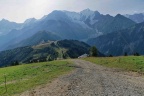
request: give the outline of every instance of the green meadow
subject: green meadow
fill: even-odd
[[[142,73],[144,72],[144,56],[123,56],[119,57],[91,57],[85,58],[83,59],[94,63],[97,64],[108,67],[112,68],[116,68],[121,69],[127,71],[132,71]]]
[[[0,68],[0,96],[10,96],[15,94],[19,94],[20,93],[31,89],[39,85],[41,85],[46,84],[50,82],[59,76],[66,73],[71,71],[74,68],[70,66],[73,65],[70,62],[66,61],[53,61],[51,62],[36,63],[30,64],[22,64],[24,65],[14,66],[10,67]],[[5,76],[6,78],[6,88],[5,85]],[[7,92],[6,90],[7,87]]]

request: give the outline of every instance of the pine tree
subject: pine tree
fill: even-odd
[[[15,65],[19,65],[19,63],[16,59],[15,64]]]
[[[109,57],[113,57],[114,56],[110,54]]]
[[[98,56],[98,52],[96,47],[94,46],[92,47],[91,47],[90,51],[90,55],[96,57]]]
[[[125,52],[124,56],[127,56],[127,52]]]

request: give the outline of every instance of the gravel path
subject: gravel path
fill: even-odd
[[[126,75],[122,72],[118,72],[115,70],[97,65],[83,60],[73,60],[73,61],[76,67],[77,66],[76,70],[72,72],[73,73],[61,77],[57,79],[50,84],[44,86],[40,86],[34,89],[29,92],[24,92],[26,93],[21,94],[21,96],[144,96],[144,78],[143,78],[139,76],[134,76]]]

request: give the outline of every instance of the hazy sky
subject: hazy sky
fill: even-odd
[[[80,11],[87,8],[91,8],[90,9],[95,11],[96,10],[103,14],[109,14],[114,15],[118,13],[124,14],[128,13],[128,14],[144,12],[144,0],[0,0],[0,20],[3,18],[7,19],[11,21],[20,22],[24,22],[25,19],[34,17],[38,19],[42,17],[43,16],[48,14],[54,10],[66,10],[79,12]]]

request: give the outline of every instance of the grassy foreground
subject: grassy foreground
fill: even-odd
[[[93,57],[85,58],[83,59],[97,64],[112,68],[117,68],[122,69],[128,71],[132,71],[142,73],[144,73],[144,56],[125,56],[121,57]]]
[[[45,84],[52,81],[52,80],[60,75],[64,74],[72,70],[74,68],[70,67],[71,64],[67,61],[53,61],[51,62],[37,63],[33,64],[29,64],[16,66],[4,68],[0,68],[0,96],[10,96],[16,94],[18,94],[25,91],[35,87],[39,85]],[[4,75],[6,76],[7,82],[7,93],[6,90],[5,85],[4,81],[5,81]]]

